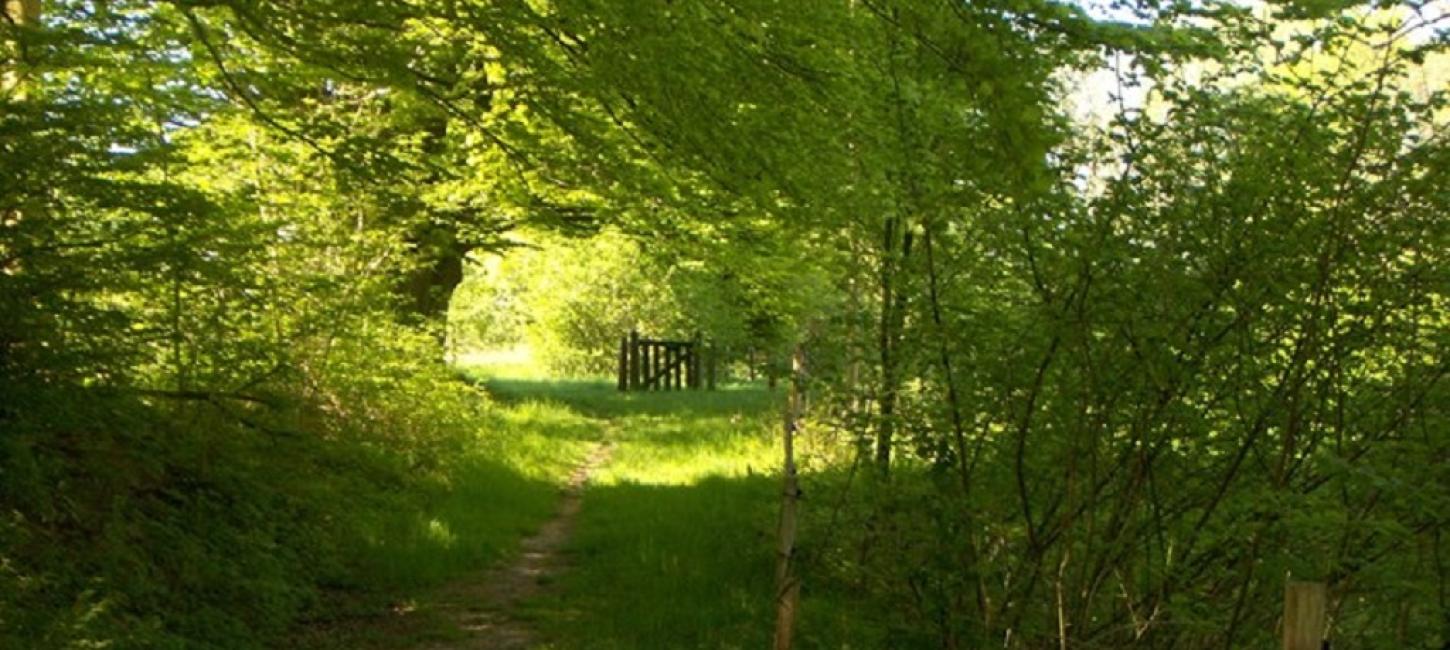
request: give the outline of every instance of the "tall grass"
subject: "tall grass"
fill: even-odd
[[[732,385],[717,391],[619,393],[608,380],[547,381],[512,378],[480,370],[491,392],[505,400],[553,403],[600,421],[614,449],[608,464],[596,471],[585,494],[580,518],[568,548],[570,568],[549,595],[529,604],[529,612],[551,647],[559,650],[663,648],[748,648],[768,645],[774,613],[775,534],[780,496],[779,418],[784,394],[756,384]],[[851,648],[880,634],[841,585],[807,584],[797,645],[803,648]],[[840,480],[839,472],[825,459],[816,479]],[[800,550],[806,562],[816,562],[814,540],[805,539]],[[813,503],[807,494],[806,509],[825,510],[829,505]],[[811,534],[829,534],[817,527]]]
[[[772,535],[778,489],[775,422],[781,396],[757,386],[730,386],[717,391],[619,393],[608,380],[546,381],[505,377],[479,369],[491,392],[504,401],[557,404],[600,422],[612,447],[611,461],[596,471],[585,494],[575,533],[567,549],[571,566],[550,595],[528,605],[530,614],[554,648],[672,648],[760,646],[765,640],[761,619],[769,614],[773,575]]]
[[[555,514],[560,486],[602,434],[600,423],[556,402],[527,399],[495,401],[472,420],[473,434],[446,464],[446,471],[435,471],[424,480],[425,488],[391,496],[363,495],[372,500],[362,511],[375,514],[343,553],[350,565],[306,622],[278,648],[405,648],[422,639],[447,638],[450,622],[425,606],[435,587],[487,570],[516,552],[518,541]],[[339,509],[351,507],[343,495]]]
[[[558,405],[537,402],[504,405],[489,414],[481,426],[475,444],[465,450],[448,479],[436,482],[419,509],[394,511],[393,517],[380,523],[373,537],[359,541],[358,557],[373,588],[396,590],[429,586],[463,572],[486,567],[508,554],[518,539],[532,531],[554,512],[559,486],[601,434],[598,424]]]
[[[459,368],[463,376],[482,385],[496,403],[487,432],[470,451],[470,468],[425,508],[400,515],[394,528],[370,542],[370,575],[380,584],[417,594],[420,617],[380,636],[334,635],[328,648],[408,647],[419,639],[447,639],[451,623],[443,617],[428,618],[428,586],[504,559],[520,538],[556,510],[558,484],[593,444],[608,442],[611,458],[591,476],[566,554],[568,568],[546,594],[522,606],[546,647],[559,649],[740,648],[764,646],[769,639],[774,590],[774,536],[779,498],[779,411],[784,395],[757,385],[732,385],[717,391],[619,393],[608,379],[549,379],[533,371],[519,371],[517,358]],[[811,594],[802,613],[813,622],[802,636],[802,647],[847,647],[852,623],[830,595]]]

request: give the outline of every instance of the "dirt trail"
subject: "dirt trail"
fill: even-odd
[[[513,615],[516,604],[542,593],[549,579],[565,569],[560,552],[568,540],[581,507],[582,493],[592,473],[607,460],[613,448],[608,441],[597,445],[571,475],[564,489],[557,513],[536,532],[521,543],[519,555],[510,562],[489,572],[480,579],[457,583],[446,588],[438,594],[438,611],[453,620],[467,634],[464,638],[421,646],[425,650],[528,650],[535,642],[534,630]]]

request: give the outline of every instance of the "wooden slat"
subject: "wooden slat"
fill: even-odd
[[[666,353],[661,353],[657,348],[654,361],[649,364],[654,370],[644,375],[643,384],[660,389],[667,389],[671,386],[679,387],[677,383],[672,384],[672,377],[682,370],[685,360],[682,355],[672,356]]]
[[[708,351],[708,357],[707,361],[708,367],[706,374],[707,384],[707,388],[712,391],[716,389],[716,380],[717,360],[718,350],[712,345]]]
[[[653,387],[650,378],[653,374],[653,361],[652,357],[653,345],[641,342],[642,363],[641,380],[641,389],[647,391]]]
[[[638,332],[632,329],[629,336],[630,340],[630,390],[638,390],[641,386],[641,377],[640,352]]]
[[[662,354],[663,348],[657,343],[649,345],[651,357],[652,380],[649,387],[655,391],[660,389],[660,376],[663,364]]]
[[[628,350],[629,344],[628,337],[621,337],[618,357],[617,380],[617,388],[620,392],[629,390],[628,381]]]
[[[715,388],[715,350],[706,348],[698,331],[690,340],[653,339],[640,337],[638,330],[631,330],[627,337],[622,338],[620,344],[618,382],[620,390],[673,390]]]

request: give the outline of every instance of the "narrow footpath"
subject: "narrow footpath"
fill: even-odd
[[[541,594],[552,580],[566,568],[561,552],[568,542],[581,507],[583,492],[593,472],[607,461],[613,447],[607,440],[595,446],[565,484],[557,513],[531,536],[522,541],[519,553],[513,560],[490,571],[482,577],[454,583],[437,592],[437,610],[467,634],[462,638],[422,645],[423,650],[528,650],[536,643],[536,631],[517,615],[517,605]]]

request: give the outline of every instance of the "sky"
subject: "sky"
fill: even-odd
[[[1109,55],[1100,68],[1091,71],[1066,73],[1065,80],[1071,89],[1066,99],[1065,111],[1077,122],[1087,124],[1101,124],[1124,107],[1130,110],[1142,109],[1150,92],[1150,84],[1135,86],[1121,84],[1119,72],[1132,70],[1132,57],[1123,55]],[[1407,14],[1407,23],[1416,26],[1405,34],[1404,42],[1411,45],[1420,45],[1436,38],[1443,40],[1450,36],[1450,0],[1433,0],[1420,7],[1417,14]],[[1427,93],[1434,90],[1450,89],[1450,54],[1441,53],[1432,56],[1409,79],[1412,92]],[[1112,8],[1105,0],[1072,0],[1095,18],[1131,23],[1143,23],[1129,10]],[[1239,4],[1267,12],[1269,5],[1259,0],[1240,0]]]

